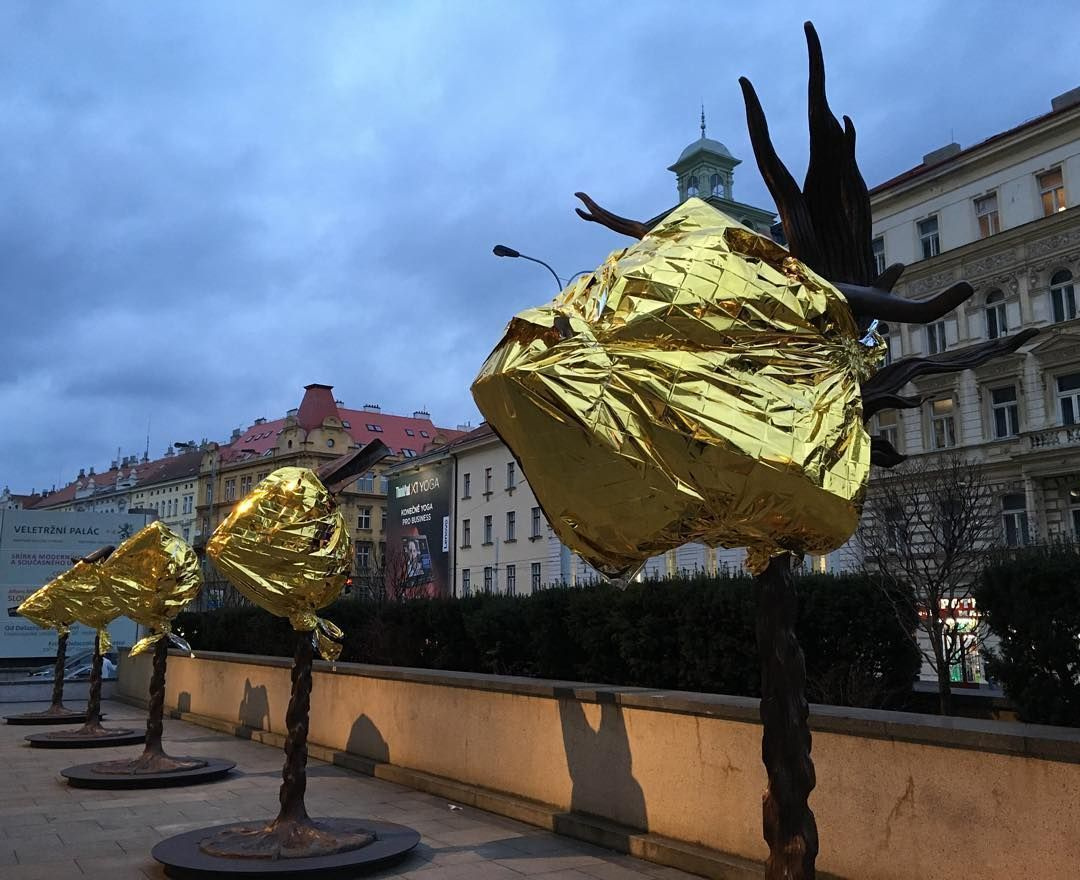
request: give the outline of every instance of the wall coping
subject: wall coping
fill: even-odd
[[[995,753],[1080,764],[1080,729],[1026,723],[938,716],[904,712],[811,704],[809,722],[812,731]],[[452,687],[550,699],[568,698],[590,703],[612,703],[628,708],[684,714],[760,725],[758,698],[487,674],[377,665],[315,661],[314,670],[319,673],[401,681],[425,685]],[[194,659],[282,668],[292,667],[292,658],[219,652],[197,651]],[[171,650],[173,656],[188,657],[186,652]]]

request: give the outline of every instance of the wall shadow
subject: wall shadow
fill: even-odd
[[[185,714],[191,712],[191,692],[183,691],[178,694],[176,712],[178,714]]]
[[[346,745],[346,752],[352,755],[367,758],[379,763],[389,763],[389,750],[388,745],[378,729],[368,716],[362,714],[353,722]]]
[[[270,731],[270,710],[266,685],[252,686],[250,679],[245,679],[244,694],[238,709],[238,719],[241,724],[249,729]]]
[[[646,831],[648,827],[647,811],[643,791],[633,774],[632,758],[622,709],[616,701],[615,692],[596,691],[597,701],[600,705],[600,723],[595,731],[587,720],[584,705],[575,697],[572,689],[556,689],[567,765],[572,781],[571,812],[600,817],[607,822],[615,822],[631,830]],[[556,830],[559,830],[560,817],[556,817]]]

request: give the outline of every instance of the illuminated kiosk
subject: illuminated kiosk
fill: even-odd
[[[144,752],[137,758],[84,764],[63,769],[61,773],[71,785],[78,787],[120,789],[147,788],[196,784],[222,778],[235,767],[235,762],[213,757],[172,757],[165,753],[162,743],[166,667],[170,641],[188,652],[191,648],[171,632],[171,621],[180,610],[197,595],[202,583],[198,560],[193,550],[163,523],[157,521],[148,525],[122,543],[100,570],[104,587],[122,613],[151,630],[151,634],[131,647],[131,657],[153,649],[153,668],[150,684]]]
[[[66,661],[66,650],[69,637],[69,627],[74,621],[56,598],[50,582],[33,593],[19,607],[16,613],[43,628],[54,628],[58,634],[57,652],[53,673],[53,687],[49,709],[41,712],[31,712],[5,717],[6,723],[17,725],[46,725],[85,722],[87,711],[69,709],[63,705],[63,697]]]
[[[307,748],[314,649],[333,662],[340,654],[341,629],[316,614],[339,596],[351,564],[351,547],[343,517],[331,492],[340,490],[390,452],[379,440],[321,468],[320,475],[304,468],[286,467],[269,474],[235,509],[213,534],[206,550],[221,571],[240,592],[267,611],[288,618],[298,633],[292,673],[292,688],[286,716],[285,760],[279,814],[272,820],[236,823],[196,830],[167,839],[153,847],[152,854],[170,877],[306,877],[351,876],[401,858],[418,844],[421,834],[405,826],[365,819],[309,817],[305,805]]]
[[[106,545],[78,562],[46,586],[55,600],[72,620],[97,630],[94,645],[85,722],[82,727],[76,729],[34,734],[25,738],[31,746],[41,748],[78,749],[138,744],[143,741],[144,734],[133,729],[103,727],[100,710],[103,656],[109,649],[108,624],[121,614],[109,594],[102,578],[102,567],[115,548]]]

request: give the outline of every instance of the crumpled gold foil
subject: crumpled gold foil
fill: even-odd
[[[17,608],[17,613],[43,629],[55,628],[61,636],[69,633],[70,624],[74,622],[74,614],[63,603],[61,594],[54,586],[55,580],[46,584],[27,597]]]
[[[130,656],[135,656],[149,650],[164,637],[184,650],[190,651],[190,646],[171,631],[171,622],[184,607],[196,597],[202,585],[202,577],[198,559],[193,549],[164,523],[155,520],[124,541],[101,566],[102,576],[122,613],[138,623],[153,630],[150,635],[140,640],[131,648]]]
[[[235,588],[265,610],[288,619],[297,632],[312,631],[321,656],[334,661],[340,655],[343,633],[337,626],[315,614],[339,596],[351,567],[351,544],[344,519],[329,491],[311,470],[287,466],[271,473],[236,506],[228,518],[217,527],[207,546],[207,553]]]
[[[559,539],[598,570],[612,577],[631,575],[651,556],[695,540],[713,546],[748,547],[748,568],[759,573],[781,551],[824,553],[843,545],[856,527],[870,466],[870,442],[861,419],[860,379],[873,373],[883,349],[860,345],[857,324],[842,294],[780,247],[695,198],[675,209],[637,244],[612,254],[598,270],[579,279],[548,306],[526,310],[514,317],[471,388],[479,409],[516,456]]]
[[[57,610],[64,614],[66,623],[78,622],[97,631],[99,652],[105,655],[111,647],[111,641],[107,629],[108,624],[122,614],[102,574],[102,563],[88,563],[80,561],[59,575],[29,597],[23,605],[29,603],[39,594],[46,592]],[[36,623],[31,610],[31,614],[23,614]]]

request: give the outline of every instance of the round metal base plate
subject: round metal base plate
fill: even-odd
[[[86,721],[86,710],[65,710],[57,712],[49,711],[23,714],[5,717],[6,724],[15,725],[44,725],[67,724],[78,724]]]
[[[193,769],[152,773],[152,772],[127,774],[98,772],[95,768],[100,764],[91,763],[70,767],[60,771],[70,785],[77,787],[108,789],[141,789],[198,784],[218,779],[228,774],[235,766],[235,762],[217,758],[201,758],[207,764]]]
[[[102,736],[76,736],[74,731],[60,731],[53,733],[43,733],[35,734],[25,737],[32,747],[64,749],[97,748],[138,744],[145,740],[145,731],[137,731],[129,729],[115,729]]]
[[[152,850],[152,857],[164,865],[166,876],[182,880],[233,877],[255,880],[327,880],[331,878],[353,878],[404,857],[420,840],[420,833],[405,826],[385,822],[356,820],[377,836],[375,842],[356,850],[311,858],[265,859],[217,857],[205,854],[198,847],[203,840],[229,828],[249,826],[256,823],[231,823],[188,832],[161,841]]]

